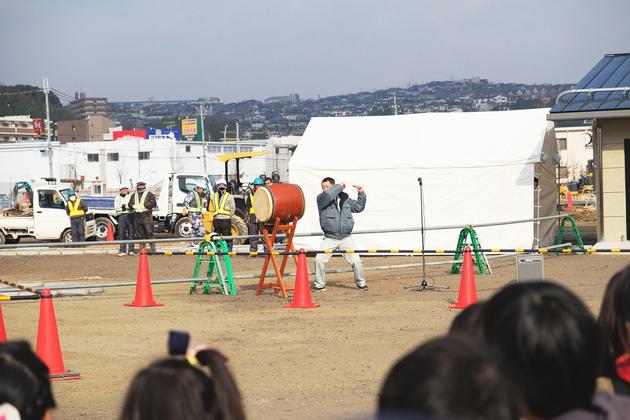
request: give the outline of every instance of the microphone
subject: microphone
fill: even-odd
[[[422,185],[422,178],[421,177],[417,177],[419,178],[417,179],[419,183],[419,185]]]

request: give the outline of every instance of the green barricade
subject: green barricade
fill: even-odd
[[[471,225],[464,227],[460,232],[455,253],[454,260],[458,262],[452,263],[451,274],[456,274],[460,272],[463,261],[463,253],[466,246],[470,245],[472,249],[476,250],[481,249],[477,234]],[[479,251],[473,251],[473,264],[477,266],[480,274],[484,274],[484,270],[491,275],[491,271],[488,262],[484,253]],[[468,243],[468,239],[470,239],[470,243]]]
[[[197,255],[193,274],[193,278],[198,279],[200,270],[203,262],[208,262],[208,267],[206,273],[206,278],[203,280],[193,280],[190,289],[190,294],[196,293],[198,287],[203,287],[202,294],[209,294],[213,286],[218,286],[222,294],[227,295],[236,295],[236,290],[230,257],[229,255],[219,255],[213,254],[211,255]],[[219,240],[215,242],[207,241],[202,242],[199,246],[199,252],[213,253],[220,252],[228,253],[228,248],[227,243],[223,240]],[[208,256],[210,259],[203,259]],[[220,263],[223,259],[223,265]]]
[[[566,246],[562,248],[558,248],[556,254],[560,253],[562,249],[566,249],[568,248],[572,250],[582,251],[586,255],[586,250],[579,230],[574,219],[571,216],[567,215],[561,218],[557,239],[556,245],[562,245],[565,232],[565,224],[568,220],[571,226],[571,229],[574,233],[576,237],[577,246],[571,245]]]

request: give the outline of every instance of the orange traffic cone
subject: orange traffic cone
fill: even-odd
[[[64,367],[58,332],[57,325],[52,296],[50,289],[46,288],[41,290],[40,299],[40,313],[38,330],[36,348],[36,353],[48,367],[50,378],[54,380],[79,379],[80,377],[79,373],[67,370]]]
[[[573,205],[573,201],[572,194],[573,193],[569,192],[567,194],[567,210],[573,210],[574,206]]]
[[[140,251],[140,256],[137,277],[137,281],[134,301],[123,306],[140,307],[164,306],[164,304],[157,303],[153,298],[152,291],[151,280],[148,263],[148,257],[146,251],[143,247]]]
[[[3,318],[1,304],[0,307],[0,343],[4,342],[7,340],[6,331]]]
[[[470,246],[465,246],[464,255],[458,300],[456,304],[448,306],[449,308],[458,309],[463,309],[477,302],[477,296],[473,265],[472,262],[472,254]]]
[[[300,249],[299,252],[293,300],[290,304],[284,305],[285,308],[316,308],[321,305],[314,304],[312,300],[308,275],[308,269],[306,259],[306,253],[304,249]]]
[[[111,224],[112,223],[107,223],[107,233],[106,240],[109,241],[114,241],[113,228]]]

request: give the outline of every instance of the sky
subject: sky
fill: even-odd
[[[297,93],[304,99],[404,86],[413,83],[479,77],[495,82],[552,83],[576,83],[605,53],[630,52],[630,0],[617,0],[389,0],[199,0],[183,1],[135,0],[0,0],[0,83],[42,85],[42,76],[48,77],[51,87],[71,95],[81,89],[89,96],[107,97],[109,101],[189,99],[210,96],[229,102]]]

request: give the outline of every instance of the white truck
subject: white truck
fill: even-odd
[[[212,191],[215,185],[214,177],[201,174],[183,173],[169,173],[163,180],[147,188],[156,195],[157,207],[153,212],[154,222],[154,232],[162,232],[171,233],[181,237],[190,237],[192,233],[192,227],[188,217],[182,215],[183,203],[186,196],[199,181],[206,185],[206,191]],[[82,197],[94,214],[95,218],[97,239],[106,240],[108,225],[111,225],[115,233],[117,229],[117,221],[115,214],[113,197]],[[247,235],[247,225],[242,212],[238,212],[232,219],[232,234],[237,235]]]
[[[69,218],[65,210],[69,192],[71,188],[60,187],[53,184],[33,184],[21,183],[28,186],[20,191],[25,200],[19,203],[19,208],[8,209],[0,211],[0,244],[11,243],[17,243],[22,237],[29,237],[41,240],[49,240],[67,242],[72,242],[72,237]],[[85,231],[86,239],[95,236],[95,229],[94,214],[90,211],[86,214]]]

